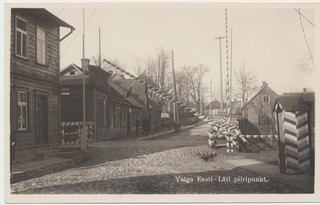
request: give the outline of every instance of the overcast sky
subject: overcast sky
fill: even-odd
[[[88,5],[85,9],[86,20],[90,17],[86,24],[86,57],[90,58],[98,53],[98,30],[101,26],[102,46],[102,56],[110,60],[117,59],[128,71],[133,72],[132,68],[138,60],[142,61],[154,55],[158,49],[162,47],[168,50],[175,50],[175,66],[177,70],[185,65],[193,66],[204,63],[211,72],[205,76],[204,82],[208,88],[212,77],[215,97],[219,98],[219,41],[213,38],[220,36],[225,36],[225,6],[214,4],[110,4]],[[286,92],[301,91],[305,87],[314,91],[314,69],[301,26],[298,13],[292,9],[300,6],[286,4],[288,8],[260,4],[259,9],[243,5],[239,7],[228,5],[228,27],[233,29],[233,67],[235,71],[245,63],[246,68],[257,75],[259,84],[264,80],[279,94]],[[55,8],[46,8],[51,12],[76,28],[74,33],[61,42],[61,69],[71,63],[75,63],[80,66],[80,60],[82,56],[82,5],[73,5],[73,8],[60,4],[55,4]],[[315,28],[302,18],[305,34],[314,58],[315,58]],[[314,10],[305,7],[300,10],[306,18],[315,23]],[[225,40],[222,41],[223,68],[225,71]],[[62,36],[67,31],[62,31]]]

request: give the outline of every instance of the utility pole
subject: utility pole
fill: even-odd
[[[213,102],[212,97],[212,77],[210,80],[210,101],[211,99],[210,104],[210,115],[212,115],[212,100]]]
[[[174,132],[180,132],[180,128],[179,113],[179,107],[177,103],[177,96],[176,85],[175,78],[174,61],[174,52],[172,49],[172,68],[173,84],[173,107],[173,112],[174,128]]]
[[[100,62],[98,62],[100,69],[102,64],[101,61],[101,37],[100,26],[99,29],[99,60],[98,61]]]
[[[219,43],[220,57],[220,84],[221,98],[220,107],[220,111],[223,112],[223,87],[222,72],[222,59],[221,44],[221,39],[227,38],[225,37],[217,37],[214,39],[219,39]]]
[[[200,82],[200,97],[199,95],[200,99],[199,102],[200,100],[200,113],[202,116],[203,112],[203,97],[202,86],[202,82]]]
[[[81,149],[82,151],[86,151],[87,149],[87,131],[85,123],[86,116],[85,115],[86,108],[85,101],[85,84],[86,72],[84,63],[82,63],[83,79],[83,122],[81,134]],[[83,56],[82,60],[85,61],[85,12],[83,8]]]

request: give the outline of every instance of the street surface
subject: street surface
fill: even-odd
[[[301,191],[279,182],[271,179],[260,174],[254,173],[240,167],[236,167],[228,163],[228,160],[233,160],[249,158],[259,160],[273,164],[276,159],[276,152],[269,152],[262,154],[237,153],[227,154],[224,148],[217,150],[217,157],[213,160],[206,161],[200,157],[213,152],[207,144],[208,136],[208,125],[206,124],[191,129],[185,130],[178,134],[174,133],[159,137],[142,140],[127,139],[102,142],[91,144],[90,146],[95,148],[95,157],[89,161],[74,168],[13,184],[12,185],[12,193],[35,194],[140,194],[184,194],[191,193],[195,194],[236,193],[301,193]]]

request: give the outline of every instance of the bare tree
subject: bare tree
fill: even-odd
[[[201,105],[202,101],[201,99],[203,95],[202,94],[202,82],[204,74],[208,72],[208,68],[205,66],[201,64],[199,65],[194,67],[190,67],[187,69],[185,71],[188,77],[188,81],[190,85],[190,93],[189,93],[191,98],[194,102],[196,106],[196,110],[199,112],[201,112]]]
[[[99,64],[99,56],[97,55],[93,55],[95,56],[92,56],[90,60],[93,65],[98,66]],[[101,59],[104,59],[104,56],[102,56]]]
[[[138,76],[143,72],[143,67],[140,59],[136,58],[135,59],[135,64],[133,68],[134,73]]]
[[[181,71],[177,71],[176,74],[177,95],[179,101],[184,103],[188,106],[189,106],[190,98],[190,93],[191,89],[189,81],[189,79],[188,75],[186,71],[189,68],[185,66],[184,66]]]
[[[257,78],[255,74],[253,73],[252,73],[246,69],[245,64],[243,64],[239,70],[235,72],[236,82],[236,87],[233,91],[234,96],[241,99],[244,106],[252,96],[258,89]]]
[[[168,74],[170,74],[171,62],[170,52],[164,49],[165,48],[160,48],[156,54],[156,55],[151,57],[145,61],[146,73],[147,75],[153,79],[155,83],[157,83],[162,90],[168,90],[170,87],[168,79],[171,75]]]

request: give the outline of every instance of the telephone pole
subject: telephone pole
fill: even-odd
[[[212,115],[212,77],[210,80],[210,100],[211,98],[210,105],[210,115]]]
[[[221,44],[221,40],[227,37],[217,37],[214,39],[219,39],[219,43],[220,59],[220,84],[221,98],[220,107],[220,111],[223,112],[223,87],[222,72],[222,59]]]
[[[174,61],[174,52],[172,49],[172,68],[173,84],[173,102],[172,100],[173,106],[173,114],[174,128],[174,132],[180,132],[180,128],[179,111],[179,107],[177,103],[177,96],[176,85],[175,78]]]
[[[86,122],[86,114],[85,116],[86,108],[85,87],[86,69],[84,63],[84,62],[82,63],[83,81],[83,122],[81,134],[81,150],[83,151],[87,151],[87,130],[85,122]],[[83,8],[83,57],[82,61],[86,61],[85,60],[85,11]]]

